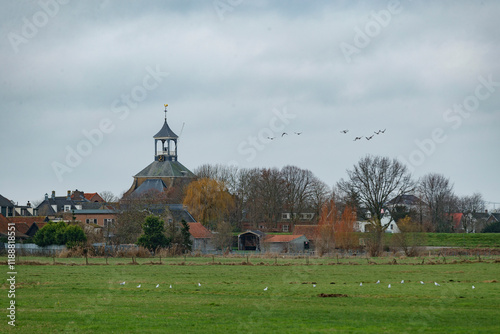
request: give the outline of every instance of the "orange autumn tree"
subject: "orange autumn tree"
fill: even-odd
[[[187,188],[183,204],[188,207],[189,212],[193,215],[195,219],[204,225],[213,229],[218,222],[222,221],[234,204],[233,198],[227,189],[223,182],[208,178],[201,178],[201,179],[191,182]]]
[[[358,242],[355,232],[354,228],[356,219],[356,211],[349,205],[345,207],[345,208],[340,220],[338,220],[334,227],[335,233],[335,239],[336,247],[342,249],[347,250],[352,249],[356,247]]]
[[[334,250],[335,248],[335,225],[339,219],[339,215],[337,207],[334,200],[332,199],[323,205],[320,218],[319,219],[316,234],[316,249],[320,256],[321,256]]]

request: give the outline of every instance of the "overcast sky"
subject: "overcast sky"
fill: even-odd
[[[498,31],[499,1],[275,1],[255,0],[183,1],[93,1],[44,0],[38,1],[2,1],[0,5],[1,60],[0,97],[0,194],[20,204],[41,199],[54,189],[59,196],[76,189],[91,192],[109,190],[119,196],[132,185],[133,176],[154,160],[154,135],[162,128],[164,104],[168,103],[168,124],[179,136],[178,160],[191,170],[205,163],[235,164],[241,167],[282,167],[289,164],[310,170],[331,187],[366,154],[398,158],[410,168],[416,179],[432,171],[449,177],[458,196],[481,192],[487,201],[500,203],[499,165],[500,121],[500,35]]]

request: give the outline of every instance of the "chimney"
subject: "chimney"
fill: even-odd
[[[485,208],[485,213],[488,214],[488,210],[486,209]]]
[[[27,204],[27,208],[31,208],[31,204],[28,200]]]
[[[55,192],[53,189],[51,197],[53,199],[55,199]]]
[[[71,200],[71,192],[69,189],[67,192],[67,200]]]
[[[48,200],[48,194],[46,192],[45,196],[45,200]]]

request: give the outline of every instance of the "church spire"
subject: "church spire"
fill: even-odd
[[[178,136],[172,131],[168,125],[167,120],[167,108],[168,104],[164,104],[165,120],[163,126],[158,133],[154,136],[155,142],[155,161],[163,162],[164,161],[177,161],[177,142]],[[161,143],[160,147],[157,146]]]

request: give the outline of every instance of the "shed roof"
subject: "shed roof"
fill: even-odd
[[[305,235],[275,235],[268,237],[265,241],[265,242],[276,243],[284,243],[292,241]]]
[[[195,222],[193,223],[188,223],[189,227],[189,231],[193,238],[198,239],[203,239],[210,238],[212,237],[212,233],[204,226],[200,223],[199,222]]]

